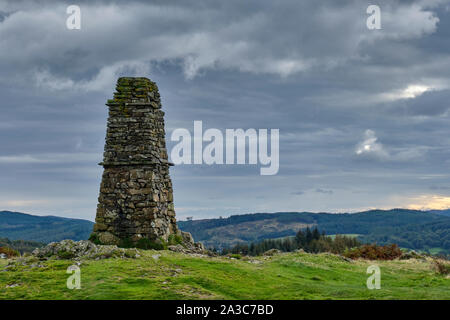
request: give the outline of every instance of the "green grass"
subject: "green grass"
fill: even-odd
[[[66,283],[68,276],[66,269],[74,262],[58,260],[43,262],[44,268],[25,266],[18,266],[15,271],[0,272],[0,299],[450,299],[450,279],[438,274],[433,270],[431,261],[408,260],[404,261],[363,261],[347,262],[337,256],[325,254],[290,253],[277,255],[270,257],[243,258],[238,260],[221,257],[212,258],[191,256],[167,251],[156,251],[148,250],[139,259],[113,259],[84,261],[81,267],[81,290],[67,290]],[[365,287],[368,276],[365,269],[372,264],[377,264],[381,269],[381,290],[369,290]],[[4,269],[6,263],[3,259],[0,263],[0,270]],[[151,256],[156,254],[162,254],[157,261]],[[6,285],[19,284],[19,286],[6,289]]]

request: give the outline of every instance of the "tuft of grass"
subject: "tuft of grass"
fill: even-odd
[[[21,255],[20,254],[18,251],[8,247],[4,246],[2,247],[0,247],[0,254],[4,254],[9,258],[17,256]]]
[[[168,241],[168,245],[175,245],[179,244],[181,245],[183,241],[182,242],[182,237],[178,235],[172,234],[170,236],[169,234]]]
[[[164,242],[160,241],[153,241],[149,239],[145,238],[141,238],[136,244],[136,248],[147,250],[161,250],[165,249],[165,247]]]
[[[90,235],[89,240],[93,243],[97,245],[101,245],[101,241],[99,239],[98,234],[94,233],[90,233],[92,234]]]
[[[122,238],[118,246],[122,248],[130,248],[135,247],[135,246],[132,240],[130,239],[132,238],[124,238],[123,240]]]
[[[434,259],[436,260],[433,260],[436,270],[439,273],[437,274],[445,275],[449,275],[450,273],[450,264],[439,260]]]

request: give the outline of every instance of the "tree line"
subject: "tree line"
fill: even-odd
[[[311,229],[308,227],[304,230],[301,229],[296,233],[295,237],[290,237],[278,239],[268,239],[257,242],[245,243],[239,243],[232,247],[223,249],[221,253],[225,255],[228,254],[237,254],[255,256],[261,255],[265,252],[272,249],[277,249],[284,252],[292,252],[296,250],[302,249],[306,252],[312,253],[329,252],[339,254],[349,249],[360,246],[361,244],[356,238],[347,236],[337,235],[333,237],[326,235],[324,231],[320,232],[318,228]]]

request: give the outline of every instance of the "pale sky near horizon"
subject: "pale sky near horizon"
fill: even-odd
[[[450,204],[450,0],[412,0],[376,1],[381,9],[381,30],[369,30],[366,25],[368,2],[360,1],[300,1],[237,1],[139,1],[0,1],[0,209],[36,214],[94,219],[102,170],[97,164],[102,160],[107,116],[106,100],[112,97],[118,76],[145,76],[158,83],[165,117],[169,153],[173,145],[169,138],[174,129],[185,128],[192,132],[194,120],[202,120],[204,129],[280,129],[280,169],[276,176],[260,176],[260,165],[180,165],[171,168],[177,219],[216,217],[242,213],[283,211],[352,212],[372,208],[446,209]],[[81,30],[68,30],[66,9],[71,3],[81,7]]]

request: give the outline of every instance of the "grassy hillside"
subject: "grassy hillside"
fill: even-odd
[[[336,255],[297,253],[281,254],[270,257],[259,257],[235,260],[224,257],[204,257],[188,255],[166,251],[145,251],[139,259],[121,259],[89,260],[81,264],[81,290],[70,290],[66,288],[66,268],[74,263],[66,260],[56,260],[37,263],[34,267],[18,265],[14,271],[0,272],[0,299],[450,299],[450,278],[436,273],[431,260],[377,261],[360,261],[348,262]],[[366,289],[367,267],[376,263],[381,269],[381,290]],[[0,270],[4,269],[5,261],[0,260]]]
[[[195,239],[202,242],[209,247],[229,246],[238,242],[255,242],[265,239],[282,237],[294,235],[300,226],[316,226],[330,234],[358,234],[362,241],[376,242],[380,244],[397,243],[403,247],[413,249],[423,249],[441,247],[450,252],[450,217],[438,213],[400,209],[393,210],[373,210],[359,213],[347,214],[314,213],[302,212],[257,213],[253,214],[238,215],[223,219],[211,219],[188,221],[182,221],[178,223],[181,229],[192,233]],[[261,225],[267,226],[262,229]]]
[[[87,220],[66,218],[51,216],[37,216],[21,213],[5,211],[0,211],[0,237],[12,240],[27,240],[47,243],[54,241],[59,241],[65,239],[80,240],[87,239],[92,231],[93,227],[93,223]]]

